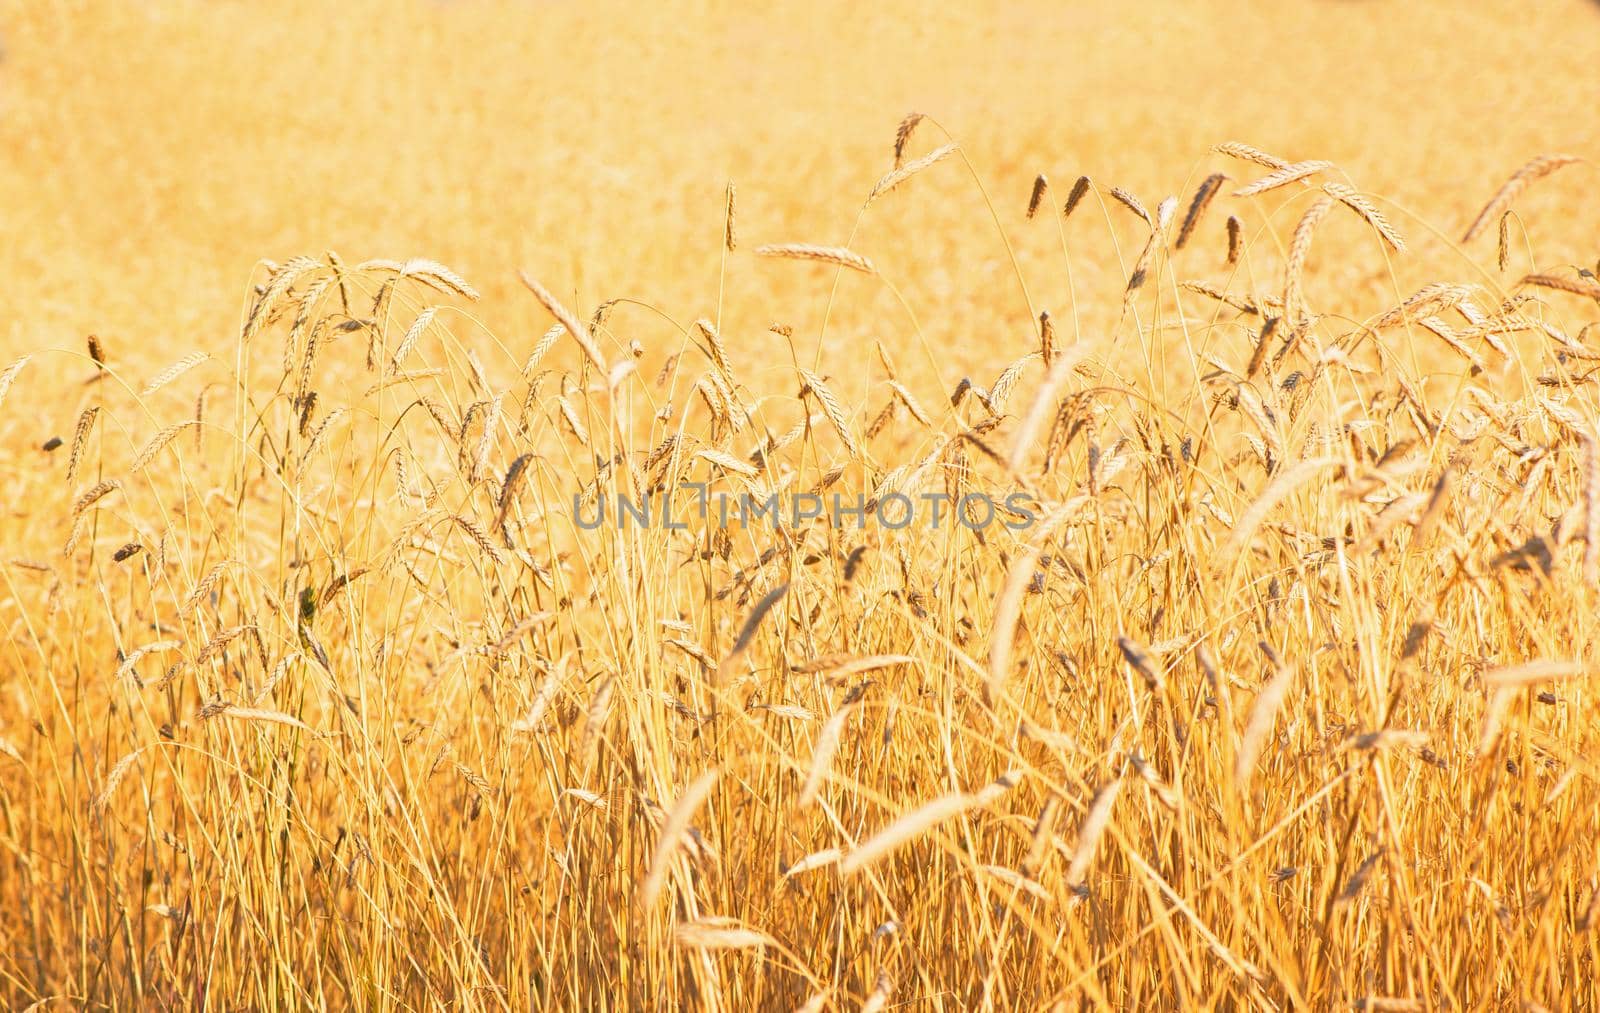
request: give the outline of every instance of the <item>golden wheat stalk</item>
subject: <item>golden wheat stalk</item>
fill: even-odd
[[[1197,189],[1179,229],[1179,233],[1174,244],[1175,248],[1181,249],[1185,246],[1205,212],[1228,177],[1222,173],[1214,173],[1206,178]]]
[[[944,822],[955,817],[979,804],[975,796],[958,792],[940,797],[906,812],[880,831],[845,855],[838,865],[841,875],[850,875],[876,863],[893,851]]]
[[[915,160],[899,165],[881,178],[874,186],[865,200],[864,207],[869,207],[882,196],[896,189],[913,177],[948,157],[959,149],[956,144],[947,144]],[[756,253],[760,254],[762,250],[758,249]]]
[[[1534,158],[1523,166],[1506,181],[1485,206],[1463,235],[1463,242],[1470,242],[1491,222],[1503,214],[1526,188],[1565,166],[1584,161],[1579,156],[1563,154],[1548,154]]]
[[[1295,183],[1315,174],[1333,169],[1333,163],[1323,160],[1308,160],[1283,166],[1235,191],[1233,195],[1241,198],[1254,196]]]
[[[1251,162],[1273,170],[1285,168],[1290,164],[1288,161],[1269,154],[1243,142],[1225,142],[1215,146],[1213,150],[1219,153],[1245,161]]]
[[[702,773],[683,792],[667,813],[662,825],[645,878],[641,882],[637,895],[640,907],[647,911],[653,906],[667,875],[673,860],[695,814],[710,793],[717,779],[719,771],[714,767]]]
[[[518,271],[518,277],[552,316],[565,327],[566,331],[571,334],[586,356],[604,377],[609,372],[606,360],[586,327],[540,283],[523,271]]]
[[[876,268],[868,258],[844,248],[798,243],[765,244],[754,251],[758,256],[828,263],[848,268],[870,275],[876,274]]]

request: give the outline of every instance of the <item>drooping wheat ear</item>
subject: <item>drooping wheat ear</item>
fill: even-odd
[[[523,380],[530,380],[534,372],[553,346],[566,331],[565,325],[558,323],[547,330],[536,344],[533,350],[521,369],[520,374]]]
[[[1499,270],[1503,273],[1508,269],[1510,258],[1510,238],[1509,225],[1512,213],[1508,210],[1499,216],[1498,226],[1497,263]]]
[[[1226,229],[1228,244],[1225,266],[1230,268],[1237,264],[1242,248],[1242,224],[1238,218],[1230,215],[1226,224]]]
[[[128,653],[116,671],[114,678],[120,680],[133,674],[139,661],[150,654],[175,650],[182,646],[182,642],[177,640],[163,640],[142,646]]]
[[[1382,330],[1412,320],[1446,311],[1455,308],[1471,298],[1473,290],[1468,286],[1436,281],[1423,287],[1396,307],[1382,314],[1371,326],[1373,330]]]
[[[710,793],[718,776],[718,770],[713,768],[703,773],[684,790],[665,817],[646,875],[639,888],[638,899],[641,909],[648,911],[658,896],[673,859],[694,815]]]
[[[518,271],[519,279],[535,296],[551,315],[555,317],[576,340],[587,357],[604,376],[608,373],[607,363],[586,327],[544,287],[525,272]]]
[[[1594,435],[1584,435],[1583,440],[1584,451],[1583,474],[1583,491],[1585,544],[1583,556],[1583,577],[1586,583],[1593,585],[1600,581],[1600,443]]]
[[[504,539],[510,548],[510,534],[506,527],[507,518],[521,488],[525,484],[527,467],[533,457],[532,453],[524,453],[515,459],[509,467],[501,484],[494,527],[501,532]]]
[[[727,185],[726,192],[725,223],[725,251],[730,252],[735,251],[737,245],[736,224],[736,188],[734,183],[730,180]]]
[[[1185,246],[1205,212],[1224,183],[1229,177],[1222,173],[1216,173],[1207,177],[1196,191],[1180,227],[1179,233],[1174,245],[1178,250]]]
[[[452,516],[451,520],[477,545],[482,552],[486,555],[497,565],[504,564],[504,557],[500,550],[477,524],[467,517],[458,514]]]
[[[0,404],[4,401],[6,395],[16,378],[32,356],[25,355],[10,363],[4,370],[0,370]]]
[[[1336,904],[1347,903],[1355,899],[1361,894],[1384,853],[1384,848],[1379,850],[1366,857],[1335,899]]]
[[[1246,381],[1253,379],[1263,366],[1274,334],[1281,318],[1274,316],[1266,319],[1258,336],[1255,347],[1246,369],[1245,376]]]
[[[1226,142],[1215,146],[1214,150],[1219,153],[1242,160],[1250,162],[1275,170],[1283,168],[1289,165],[1288,161],[1269,154],[1243,142]]]
[[[81,412],[76,424],[68,464],[66,480],[71,485],[75,480],[84,447],[100,410],[98,406],[90,406]]]
[[[1079,828],[1077,839],[1064,879],[1069,888],[1076,892],[1084,885],[1100,839],[1110,822],[1115,802],[1125,780],[1119,776],[1098,789]]]
[[[955,152],[959,147],[954,144],[946,144],[919,158],[896,167],[882,177],[875,185],[866,199],[863,207],[869,207],[880,197],[896,189],[912,177],[943,160]]]
[[[1035,823],[1030,838],[1030,846],[1020,865],[1020,872],[1029,879],[1037,879],[1045,860],[1052,851],[1055,839],[1054,828],[1060,805],[1060,798],[1053,794],[1045,799]]]
[[[1519,284],[1556,290],[1600,300],[1600,283],[1584,278],[1571,278],[1564,276],[1545,273],[1536,273],[1525,276]]]
[[[1331,458],[1314,458],[1298,462],[1292,467],[1278,474],[1238,520],[1231,532],[1218,559],[1233,561],[1248,544],[1256,529],[1275,506],[1297,488],[1314,478],[1322,470],[1339,462]]]
[[[141,391],[141,397],[147,397],[207,360],[208,355],[196,351],[184,357],[154,376]]]
[[[1535,158],[1526,164],[1508,179],[1485,206],[1464,234],[1462,242],[1469,242],[1491,222],[1504,213],[1527,187],[1563,167],[1583,160],[1579,156],[1564,154],[1547,154]]]
[[[1069,217],[1092,186],[1090,178],[1086,175],[1081,175],[1074,184],[1062,208],[1061,215],[1063,222]]]
[[[1033,184],[1025,216],[1028,221],[1034,218],[1048,189],[1048,182],[1046,176],[1041,173],[1036,178]]]
[[[1117,641],[1117,645],[1127,664],[1138,673],[1152,693],[1159,693],[1164,686],[1164,676],[1145,647],[1134,639],[1126,636],[1120,636]]]
[[[1556,682],[1576,679],[1586,675],[1584,666],[1576,662],[1548,659],[1541,659],[1514,665],[1486,669],[1482,676],[1485,686],[1492,689],[1520,689],[1540,682]]]
[[[1273,665],[1273,673],[1254,701],[1235,755],[1234,779],[1242,786],[1247,785],[1252,776],[1263,745],[1292,682],[1293,667],[1282,662],[1274,651],[1267,654]],[[1264,651],[1269,646],[1263,643]]]
[[[992,411],[997,415],[1004,414],[1011,393],[1021,376],[1023,370],[1034,361],[1042,358],[1042,354],[1036,351],[1027,353],[1011,364],[996,378],[989,392],[989,403]]]
[[[77,497],[74,502],[71,511],[71,519],[75,520],[86,511],[102,499],[123,487],[121,481],[116,479],[105,479],[92,486]]]
[[[305,446],[305,456],[310,457],[321,445],[327,437],[333,425],[348,413],[348,409],[340,407],[329,412],[316,427]]]
[[[256,629],[253,625],[247,623],[223,629],[213,636],[202,648],[194,660],[197,665],[205,663],[222,652],[231,643],[247,632]]]
[[[351,314],[351,307],[349,290],[346,275],[346,269],[340,256],[334,251],[328,249],[324,255],[337,280],[343,314],[349,318]]]
[[[895,395],[917,421],[927,428],[934,428],[934,422],[910,391],[897,381],[891,379],[886,381]]]
[[[861,450],[850,430],[847,417],[842,404],[837,397],[815,373],[802,367],[798,370],[806,389],[816,396],[830,422],[853,459],[860,459],[862,455]]]
[[[1440,520],[1449,501],[1455,478],[1455,468],[1447,466],[1441,473],[1431,492],[1427,503],[1413,527],[1411,542],[1413,546],[1422,547]]]
[[[732,371],[725,343],[712,322],[705,318],[700,318],[695,321],[696,327],[706,339],[713,362],[722,375],[722,379],[731,387],[732,383]]]
[[[797,798],[796,805],[802,809],[815,800],[826,778],[839,744],[844,728],[855,705],[846,703],[833,713],[818,734],[806,779]]]
[[[1326,195],[1317,199],[1301,218],[1294,231],[1288,256],[1285,275],[1284,312],[1294,333],[1299,334],[1304,316],[1302,284],[1304,272],[1316,226],[1334,205],[1334,198]]]
[[[400,266],[398,273],[401,278],[412,278],[441,293],[459,295],[475,302],[481,295],[458,274],[446,266],[435,261],[424,258],[412,258]]]
[[[159,453],[185,430],[199,423],[191,419],[183,421],[167,427],[156,434],[140,451],[130,466],[130,472],[137,472],[151,464]]]
[[[241,342],[247,342],[262,328],[299,276],[322,266],[321,261],[309,256],[296,256],[274,271],[251,310],[241,333]]]
[[[91,359],[97,367],[104,368],[106,363],[106,358],[101,340],[96,334],[91,333],[87,337],[87,350]]]
[[[1173,218],[1178,204],[1178,198],[1174,195],[1169,195],[1160,202],[1155,213],[1155,225],[1158,231],[1164,231],[1168,229]]]
[[[104,786],[92,802],[91,807],[96,814],[103,816],[108,809],[110,801],[116,790],[144,749],[151,748],[147,746],[134,750],[121,758],[108,774]]]
[[[1155,229],[1155,221],[1139,199],[1129,192],[1119,187],[1113,187],[1110,192],[1112,197],[1121,203],[1140,218],[1151,228]]]
[[[566,658],[561,658],[553,665],[536,692],[526,713],[519,719],[509,726],[509,730],[516,733],[535,732],[541,728],[544,716],[558,694],[566,675]]]
[[[1056,350],[1054,326],[1048,311],[1041,311],[1039,319],[1040,343],[1040,355],[1047,366],[1053,362]]]
[[[402,362],[418,341],[438,312],[438,307],[429,306],[419,313],[403,337],[392,356],[387,372],[391,374],[398,373]]]
[[[904,813],[879,832],[845,855],[838,865],[841,875],[850,875],[875,863],[900,846],[979,804],[975,795],[959,792],[940,797]]]
[[[1235,191],[1234,197],[1248,197],[1258,195],[1296,182],[1315,174],[1334,168],[1333,163],[1323,160],[1308,160],[1287,165]]]
[[[721,917],[709,916],[677,924],[673,931],[673,938],[676,944],[689,948],[705,950],[742,949],[775,945],[774,940],[766,934],[747,927],[733,919]]]
[[[196,585],[180,606],[179,612],[188,612],[194,609],[209,593],[217,584],[224,572],[232,564],[232,560],[224,560],[215,564]]]
[[[924,118],[924,114],[917,112],[912,112],[903,119],[897,128],[893,151],[894,155],[894,165],[897,169],[902,163],[904,151],[915,129]]]
[[[755,252],[758,256],[826,262],[872,275],[878,273],[872,262],[864,256],[844,248],[795,243],[761,245]]]
[[[1354,188],[1340,182],[1329,182],[1322,184],[1324,192],[1340,201],[1361,217],[1396,251],[1403,251],[1407,248],[1404,240],[1387,218],[1372,202]]]
[[[616,686],[616,676],[607,676],[596,690],[585,715],[576,750],[579,770],[587,773],[591,770],[600,743],[604,736],[604,727],[610,717],[612,701]]]
[[[338,576],[330,582],[318,599],[318,608],[326,609],[339,594],[353,582],[370,572],[370,567],[357,567]]]
[[[759,600],[745,620],[728,654],[716,670],[716,679],[719,684],[726,682],[738,660],[751,646],[762,621],[785,595],[790,586],[786,583],[777,586],[768,592]]]

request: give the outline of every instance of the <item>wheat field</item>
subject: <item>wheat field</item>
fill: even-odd
[[[1600,662],[1600,183],[1593,135],[1600,10],[1593,3],[1101,3],[936,10],[906,3],[785,5],[759,15],[722,6],[411,1],[333,4],[0,2],[0,191],[7,195],[0,292],[0,1003],[11,1009],[403,1010],[1586,1009],[1600,1004],[1600,721],[1587,715]]]

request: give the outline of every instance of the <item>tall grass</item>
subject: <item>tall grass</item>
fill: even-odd
[[[1154,202],[1085,180],[1059,196],[990,193],[970,170],[1015,284],[966,294],[1001,318],[1039,321],[997,375],[960,378],[925,328],[942,306],[915,302],[871,238],[935,174],[973,166],[927,119],[906,122],[845,244],[776,234],[732,198],[700,224],[725,243],[719,291],[801,271],[828,305],[873,299],[900,340],[826,356],[821,333],[725,334],[719,315],[684,322],[628,297],[583,307],[521,268],[545,338],[492,333],[477,321],[473,283],[430,259],[347,261],[327,252],[260,264],[235,337],[139,372],[109,339],[87,354],[44,352],[0,373],[5,408],[75,432],[50,453],[9,446],[33,501],[0,574],[5,694],[0,745],[0,993],[11,1006],[472,1008],[1321,1007],[1587,1006],[1595,1002],[1597,727],[1587,711],[1596,652],[1593,276],[1484,241],[1456,249],[1449,278],[1352,307],[1348,264],[1318,258],[1324,229],[1381,264],[1405,245],[1402,228],[1333,164],[1223,145],[1196,193]],[[693,514],[700,484],[713,495],[814,495],[884,506],[891,496],[1024,497],[989,523],[851,521],[729,525]],[[1070,307],[1035,306],[1029,282],[1071,276],[1075,248],[1101,235],[1129,253],[1112,286],[1074,286]],[[672,497],[682,525],[615,523],[617,498]],[[1025,261],[1013,254],[1011,228],[1059,229],[1059,261]],[[1471,231],[1501,219],[1548,159],[1512,178]],[[1537,186],[1591,185],[1587,163]]]

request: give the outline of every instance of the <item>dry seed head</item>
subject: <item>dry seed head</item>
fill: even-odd
[[[648,911],[653,905],[665,880],[671,864],[695,814],[710,793],[719,773],[713,768],[702,774],[684,790],[663,819],[660,833],[646,875],[639,888],[638,898],[641,909]]]
[[[155,435],[137,455],[130,467],[130,471],[137,472],[152,464],[159,453],[186,429],[197,424],[194,420],[186,420],[165,428]]]
[[[946,144],[924,156],[896,167],[880,179],[867,196],[864,207],[870,207],[877,199],[899,187],[914,176],[948,157],[959,148],[954,144]]]
[[[1226,225],[1228,243],[1227,254],[1225,263],[1227,267],[1232,267],[1238,262],[1242,247],[1242,225],[1238,217],[1229,215]]]
[[[859,459],[863,456],[860,448],[850,430],[847,417],[842,404],[837,397],[816,374],[800,366],[798,371],[806,389],[816,396],[830,422],[853,459]]]
[[[768,244],[757,248],[755,252],[758,256],[823,262],[849,268],[869,275],[876,274],[876,269],[869,259],[845,248],[796,243]]]
[[[765,934],[745,927],[733,919],[718,917],[702,917],[692,921],[680,923],[674,927],[673,938],[678,945],[694,949],[742,949],[774,945],[773,939]]]
[[[1334,168],[1333,163],[1322,160],[1308,160],[1283,166],[1269,174],[1235,191],[1233,196],[1242,198],[1258,195],[1296,182],[1318,173]]]
[[[1600,300],[1600,282],[1582,278],[1573,278],[1545,273],[1536,273],[1525,276],[1519,284],[1557,290]]]
[[[1406,247],[1404,240],[1393,226],[1377,207],[1357,190],[1345,184],[1337,182],[1328,182],[1323,184],[1324,192],[1338,200],[1360,216],[1396,251],[1404,251]]]
[[[1068,886],[1075,890],[1085,883],[1099,841],[1110,821],[1115,801],[1124,783],[1123,778],[1119,777],[1100,788],[1096,793],[1079,828],[1077,840],[1064,877]]]
[[[519,278],[538,300],[575,339],[586,356],[603,376],[608,373],[608,367],[605,359],[586,327],[542,285],[524,272],[519,272]]]
[[[192,369],[206,361],[209,357],[205,353],[195,352],[184,357],[162,371],[152,378],[141,392],[141,397],[148,397]]]
[[[894,146],[894,165],[897,169],[902,163],[904,151],[915,129],[925,116],[918,112],[912,112],[903,119],[897,128]]]
[[[1178,250],[1185,246],[1208,207],[1228,177],[1222,173],[1215,173],[1206,178],[1196,191],[1184,218],[1174,245]]]
[[[829,719],[818,734],[806,779],[798,796],[796,805],[803,808],[815,800],[827,775],[853,705],[843,705]]]
[[[1129,666],[1142,677],[1148,690],[1158,694],[1164,686],[1164,677],[1146,649],[1130,637],[1122,636],[1117,639],[1118,647]]]
[[[71,511],[71,518],[75,520],[86,511],[108,495],[122,488],[121,480],[107,479],[99,482],[87,489],[75,499]]]
[[[1226,142],[1213,147],[1216,152],[1245,161],[1251,162],[1273,170],[1281,169],[1289,165],[1288,161],[1271,155],[1252,146],[1241,142]]]
[[[1045,175],[1041,173],[1036,178],[1033,185],[1025,215],[1026,219],[1030,220],[1034,218],[1048,189],[1048,183]]]
[[[100,410],[98,406],[90,406],[80,413],[75,428],[71,451],[69,456],[66,480],[70,485],[74,480],[81,460],[81,455]]]
[[[849,875],[868,867],[885,857],[891,852],[944,822],[955,817],[979,804],[976,796],[959,792],[943,796],[906,812],[878,833],[847,854],[838,864],[841,875]]]
[[[1234,778],[1241,786],[1247,784],[1253,775],[1259,755],[1292,682],[1293,668],[1272,656],[1274,671],[1267,683],[1258,694],[1253,704],[1235,754]]]
[[[1515,200],[1528,186],[1567,165],[1582,161],[1578,156],[1562,154],[1550,154],[1537,157],[1526,164],[1508,179],[1490,200],[1464,234],[1462,242],[1469,242],[1486,227],[1489,222],[1504,214]]]
[[[1112,196],[1140,218],[1153,229],[1155,228],[1155,221],[1139,200],[1131,193],[1119,187],[1113,187],[1110,192]]]

